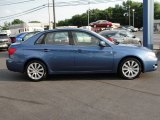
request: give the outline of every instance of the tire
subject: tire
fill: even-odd
[[[142,46],[142,42],[140,40],[138,44],[141,46]]]
[[[127,58],[123,60],[120,64],[119,69],[119,73],[122,78],[130,80],[134,79],[138,77],[139,77],[140,73],[141,75],[142,66],[140,62],[138,62],[140,61],[134,58]]]
[[[47,75],[47,70],[46,65],[42,62],[37,60],[33,60],[35,61],[32,61],[27,64],[25,72],[28,77],[33,81],[35,82],[40,81],[46,77]]]

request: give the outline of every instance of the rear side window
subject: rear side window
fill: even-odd
[[[68,45],[69,43],[69,41],[68,32],[50,32],[52,33],[47,33],[44,39],[44,43],[47,44],[57,44]]]
[[[44,44],[44,38],[45,34],[43,34],[43,36],[42,34],[40,38],[39,36],[39,38],[36,42],[36,44]]]

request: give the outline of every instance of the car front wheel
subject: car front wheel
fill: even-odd
[[[119,72],[121,76],[122,77],[126,79],[134,79],[138,77],[140,75],[141,71],[141,64],[137,59],[133,58],[126,58],[128,59],[123,60],[120,65],[119,70]]]
[[[42,62],[38,61],[32,61],[28,63],[26,67],[26,73],[29,78],[33,81],[39,81],[46,77],[47,73],[47,71],[46,67]]]

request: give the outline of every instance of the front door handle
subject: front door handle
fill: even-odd
[[[80,49],[78,49],[78,52],[81,53],[83,51]]]

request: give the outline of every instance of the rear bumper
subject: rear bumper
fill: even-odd
[[[6,60],[6,65],[8,69],[8,70],[16,72],[19,72],[23,73],[24,71],[24,67],[22,63],[16,62],[9,58]]]

